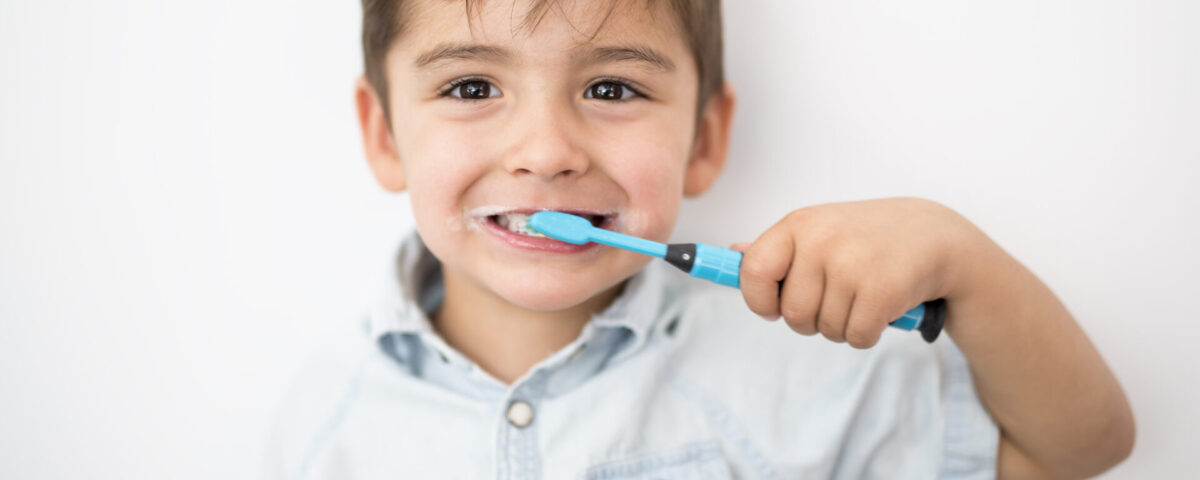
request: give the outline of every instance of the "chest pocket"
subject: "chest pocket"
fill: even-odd
[[[607,462],[590,467],[581,478],[585,480],[683,480],[688,479],[727,480],[732,478],[729,466],[722,455],[716,440],[710,440],[685,445],[665,452],[641,455],[632,458]]]

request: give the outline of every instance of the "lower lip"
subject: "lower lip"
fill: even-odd
[[[491,217],[486,217],[480,220],[486,230],[506,243],[519,248],[546,252],[570,254],[583,252],[598,247],[597,243],[573,244],[564,242],[550,238],[527,236],[510,231],[494,222]]]

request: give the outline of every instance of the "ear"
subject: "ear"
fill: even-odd
[[[379,97],[374,89],[364,77],[360,76],[355,83],[355,98],[359,122],[362,132],[366,159],[378,183],[386,190],[393,192],[403,191],[406,187],[403,167]]]
[[[732,117],[736,102],[735,94],[730,83],[725,82],[720,93],[711,97],[702,111],[694,142],[685,172],[683,193],[685,197],[695,197],[708,190],[722,170],[727,158]]]

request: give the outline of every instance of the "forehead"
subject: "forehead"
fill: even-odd
[[[617,45],[648,49],[674,64],[690,61],[690,56],[675,14],[661,2],[645,0],[550,0],[544,1],[522,0],[474,0],[468,9],[465,0],[411,0],[405,7],[402,35],[393,49],[394,53],[415,57],[435,51],[448,45],[472,45],[495,46],[527,59],[545,59],[574,54],[602,45]]]

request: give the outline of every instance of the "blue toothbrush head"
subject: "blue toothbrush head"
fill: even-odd
[[[542,211],[534,213],[531,217],[529,224],[535,229],[545,235],[560,241],[575,244],[583,244],[590,241],[590,232],[594,228],[590,221],[582,217],[565,213],[553,211]]]

